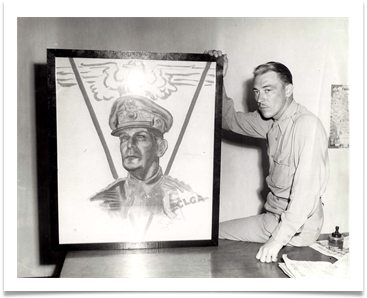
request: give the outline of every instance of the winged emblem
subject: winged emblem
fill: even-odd
[[[139,94],[151,98],[152,100],[161,99],[167,99],[172,93],[177,92],[180,86],[189,86],[196,87],[198,83],[204,67],[201,67],[194,64],[190,65],[168,64],[150,60],[110,60],[107,62],[99,62],[95,63],[81,62],[78,66],[79,72],[85,84],[91,91],[95,100],[100,101],[106,101],[113,100],[126,94]],[[58,67],[56,75],[58,87],[71,87],[77,84],[73,72],[66,67]],[[203,86],[211,86],[214,82],[214,69],[210,69]]]

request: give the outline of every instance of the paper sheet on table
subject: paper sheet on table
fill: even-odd
[[[342,277],[349,277],[349,253],[342,258],[333,264],[328,262],[299,261],[294,261],[289,259],[285,253],[283,256],[284,263],[279,263],[279,267],[291,278],[319,278]]]
[[[328,240],[324,240],[318,241],[311,245],[310,247],[316,250],[325,255],[333,257],[339,260],[340,259],[346,255],[349,254],[349,236],[344,238],[344,242],[343,249],[341,249],[334,247],[329,247],[328,242]]]

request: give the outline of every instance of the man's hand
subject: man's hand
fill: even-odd
[[[256,258],[260,260],[262,262],[270,263],[271,262],[277,262],[277,256],[279,252],[282,247],[282,245],[276,242],[273,238],[269,238],[269,239],[265,244],[261,246],[256,256]]]
[[[222,56],[223,55],[222,51],[218,50],[210,50],[208,51],[204,51],[204,54],[208,54],[217,58]],[[223,73],[223,77],[225,76],[228,68],[228,59],[226,54],[224,54],[224,58]]]

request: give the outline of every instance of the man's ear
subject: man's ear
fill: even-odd
[[[293,93],[293,85],[291,84],[289,84],[285,86],[285,91],[286,97],[291,97]]]
[[[168,147],[168,141],[166,139],[162,139],[162,140],[158,142],[158,151],[157,153],[158,157],[162,157],[165,153]]]

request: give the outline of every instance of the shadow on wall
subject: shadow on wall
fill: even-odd
[[[39,238],[40,256],[40,265],[57,265],[52,276],[53,277],[58,277],[60,273],[66,252],[58,252],[52,251],[51,238],[51,220],[57,220],[57,218],[52,218],[50,189],[51,179],[49,159],[49,147],[48,138],[49,130],[47,84],[47,64],[35,64],[34,67],[35,78],[36,122],[37,154],[37,169],[38,203]]]
[[[243,100],[243,104],[245,111],[247,111],[251,112],[257,110],[258,107],[255,98],[254,100],[253,89],[253,79],[250,79],[243,82],[243,93],[245,94]]]
[[[230,131],[222,130],[222,142],[229,144],[246,148],[258,150],[261,152],[261,156],[258,162],[258,167],[260,170],[260,178],[263,182],[258,191],[258,195],[261,199],[263,204],[261,204],[260,209],[258,213],[264,212],[263,205],[264,207],[269,189],[265,181],[266,176],[267,177],[269,169],[269,162],[267,154],[267,143],[266,139],[254,138],[246,136],[241,135]],[[257,104],[253,97],[253,78],[243,82],[243,91],[244,97],[242,102],[245,111],[251,112],[257,110]],[[243,176],[238,179],[245,179]]]

